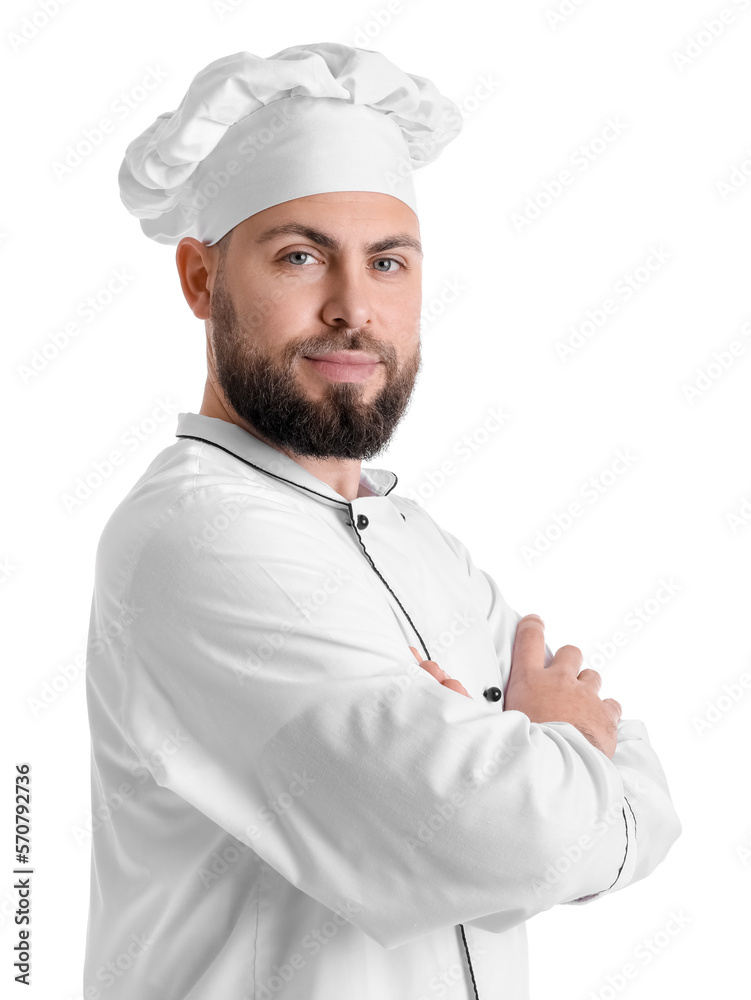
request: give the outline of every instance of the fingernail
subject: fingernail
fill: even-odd
[[[537,620],[544,626],[544,622],[540,616],[536,614],[530,614],[523,617],[529,618],[532,618]]]

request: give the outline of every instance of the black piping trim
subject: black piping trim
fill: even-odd
[[[631,806],[626,796],[624,794],[624,798],[628,806],[632,816],[634,824],[634,828],[635,836],[637,835],[637,824],[635,815]]]
[[[253,463],[227,448],[209,439],[189,434],[175,434],[179,438],[190,439],[204,442],[214,446],[220,449],[244,462],[258,471],[275,478],[281,481],[305,490],[332,502],[340,504],[343,506],[348,506],[350,502],[329,497],[317,491],[271,472],[264,468]],[[398,481],[398,479],[395,473],[390,473],[394,478],[392,485],[381,495],[385,496],[392,491]]]
[[[472,982],[475,997],[479,1000],[479,996],[473,968],[471,961],[465,931],[462,923],[459,925],[461,932]]]
[[[330,501],[348,507],[351,523],[354,528],[363,551],[373,569],[397,602],[410,623],[421,643],[427,659],[431,658],[426,644],[403,605],[376,566],[365,548],[355,522],[351,501],[340,501],[294,482],[260,467],[225,447],[213,441],[195,435],[183,434],[176,434],[178,438],[197,440],[214,446],[239,459],[258,471]],[[463,924],[459,923],[476,1000],[480,1000]],[[393,490],[399,480],[395,473],[391,473],[395,479],[392,485],[381,495],[386,496]]]
[[[364,546],[360,532],[357,527],[354,517],[354,512],[349,501],[348,505],[350,513],[351,523],[355,530],[363,552],[368,560],[373,569],[397,602],[402,610],[419,639],[425,652],[425,659],[431,659],[431,657],[426,644],[403,605],[390,586],[378,569]]]
[[[629,843],[628,832],[628,828],[625,810],[622,807],[622,812],[626,834],[626,848],[623,860],[613,883],[605,889],[589,895],[585,897],[581,897],[580,900],[573,900],[568,902],[576,902],[585,899],[591,899],[608,891],[615,885],[622,872],[628,853]],[[636,820],[632,809],[628,800],[624,794],[624,799],[628,806],[634,820],[635,833],[636,835]]]
[[[427,645],[401,602],[378,569],[364,546],[360,532],[357,527],[354,517],[354,513],[350,503],[350,517],[352,526],[355,530],[363,552],[377,575],[397,602],[419,639],[425,652],[425,658],[431,659]],[[461,932],[476,1000],[479,1000],[476,982],[463,924],[459,924]]]
[[[613,883],[603,891],[607,891],[613,887],[618,880],[625,864],[628,853],[629,846],[628,827],[625,809],[622,807],[622,812],[626,835],[626,847],[623,860]],[[629,809],[633,812],[629,803]],[[628,803],[628,799],[624,800]]]

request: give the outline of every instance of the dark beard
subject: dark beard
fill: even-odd
[[[402,366],[398,365],[394,348],[370,336],[333,331],[326,337],[309,338],[286,345],[275,358],[260,352],[252,338],[241,329],[234,306],[223,282],[221,264],[211,296],[210,314],[217,379],[227,401],[237,414],[268,441],[299,456],[370,460],[386,447],[408,406],[421,361],[420,347]],[[363,383],[328,383],[320,400],[308,399],[298,387],[295,372],[305,354],[317,355],[324,352],[347,349],[367,351],[380,357],[385,369],[384,385],[372,402],[364,403],[360,399]]]

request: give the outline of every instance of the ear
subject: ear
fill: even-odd
[[[216,254],[213,248],[191,237],[184,237],[178,244],[176,252],[176,264],[184,297],[195,316],[200,319],[210,319],[210,289],[213,284],[216,267]]]

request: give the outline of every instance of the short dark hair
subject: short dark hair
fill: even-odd
[[[219,260],[223,261],[228,251],[231,240],[232,234],[234,230],[230,229],[226,234],[217,241],[214,245],[218,250],[219,256]]]

